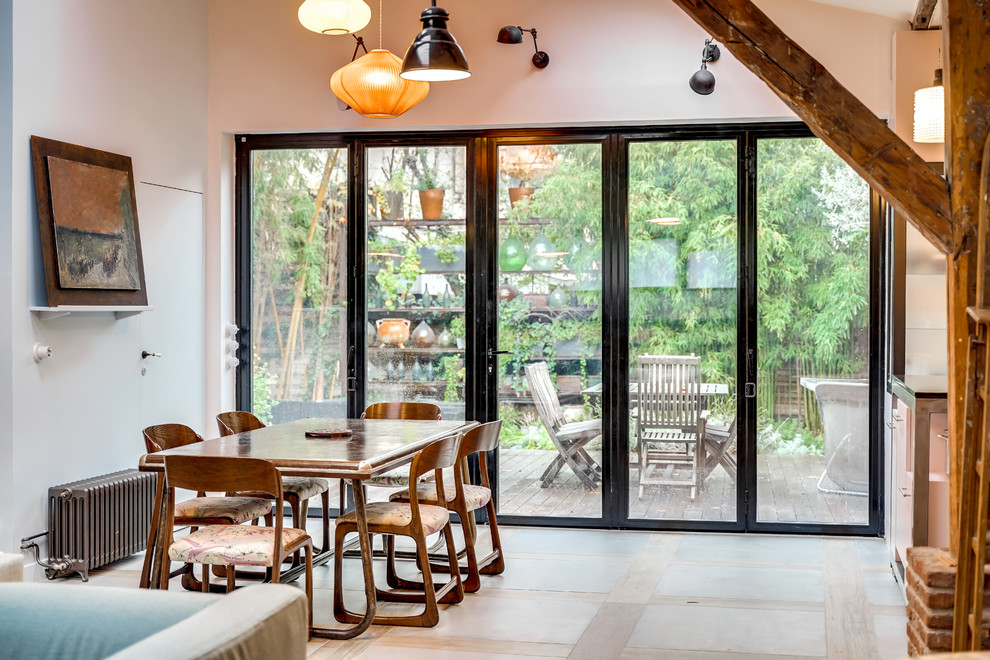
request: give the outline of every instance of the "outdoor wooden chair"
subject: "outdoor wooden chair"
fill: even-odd
[[[175,526],[190,526],[193,530],[206,525],[239,525],[263,517],[270,525],[272,520],[272,502],[266,498],[262,498],[246,495],[233,497],[207,496],[205,490],[199,490],[197,497],[174,504],[172,515]],[[203,442],[203,438],[190,428],[181,424],[163,424],[146,427],[142,432],[148,454],[199,442]],[[169,577],[183,574],[182,585],[188,589],[198,589],[199,585],[186,566]]]
[[[467,566],[459,569],[468,576],[464,579],[464,591],[473,593],[480,589],[480,574],[501,574],[504,570],[504,554],[501,547],[487,466],[487,453],[497,448],[502,422],[498,420],[474,427],[462,436],[460,446],[452,480],[444,479],[444,505],[459,516],[464,537]],[[477,558],[476,545],[478,534],[473,511],[486,507],[493,551],[482,559]],[[434,504],[438,502],[436,482],[419,484],[417,491],[421,502]],[[480,476],[480,485],[471,484],[467,460],[469,456],[478,453]],[[390,562],[387,568],[387,583],[396,588],[400,584],[395,573],[394,562]],[[390,496],[390,502],[410,502],[409,490],[405,490]],[[431,569],[437,572],[445,572],[448,567],[434,564]]]
[[[705,464],[704,443],[708,410],[703,410],[703,398],[700,391],[701,379],[700,357],[692,356],[643,356],[638,360],[638,387],[636,413],[636,444],[639,462],[639,497],[643,498],[645,485],[690,486],[690,498],[695,500]]]
[[[274,500],[274,526],[206,525],[176,541],[173,535],[174,521],[171,516],[166,526],[168,559],[191,565],[197,563],[203,564],[201,588],[205,593],[210,591],[210,565],[225,567],[227,593],[235,588],[236,566],[262,566],[266,568],[266,580],[275,583],[280,581],[280,566],[287,557],[299,550],[305,550],[306,593],[309,604],[309,628],[312,628],[313,610],[312,561],[313,547],[311,538],[301,529],[283,527],[283,502],[282,481],[276,468],[268,461],[251,458],[225,458],[175,455],[165,457],[164,465],[168,503],[166,510],[172,512],[176,488],[209,491],[242,492],[262,492]],[[169,572],[168,562],[163,562],[159,585],[166,590]]]
[[[536,362],[525,367],[525,374],[540,418],[558,453],[541,476],[541,488],[549,487],[564,466],[568,466],[588,488],[596,489],[601,477],[601,468],[583,447],[602,433],[602,419],[597,419],[578,422],[567,422],[565,418],[545,362]]]
[[[718,426],[706,422],[705,438],[706,444],[706,455],[704,469],[702,476],[702,481],[720,464],[734,481],[737,477],[737,464],[736,459],[732,452],[736,445],[737,427],[737,417],[733,417],[729,427]]]
[[[318,495],[322,497],[322,520],[323,528],[321,549],[316,552],[325,552],[330,546],[329,497],[329,480],[320,478],[283,476],[282,481],[283,495],[291,510],[293,527],[305,530],[306,526],[309,499]],[[264,428],[265,424],[250,412],[234,411],[219,414],[216,419],[221,438],[238,433]],[[251,496],[260,496],[252,492]]]
[[[372,622],[378,624],[432,627],[440,621],[438,603],[460,603],[464,596],[447,507],[420,503],[418,478],[433,471],[437,492],[445,492],[442,470],[457,463],[460,436],[454,435],[433,442],[414,456],[410,469],[409,502],[373,502],[366,505],[366,514],[369,534],[384,534],[388,563],[394,566],[395,556],[395,535],[409,536],[415,542],[418,564],[422,571],[422,582],[404,579],[397,579],[400,591],[375,590],[379,599],[403,602],[424,603],[424,611],[418,614],[401,616],[376,614]],[[441,532],[447,548],[448,567],[451,577],[444,585],[434,585],[426,537]],[[335,619],[344,623],[358,623],[364,615],[347,610],[343,601],[343,562],[337,559],[334,563],[334,585],[333,610]],[[358,531],[355,512],[351,511],[336,519],[334,557],[341,557],[346,534]]]

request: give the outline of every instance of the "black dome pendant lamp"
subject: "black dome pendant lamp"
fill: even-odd
[[[444,9],[436,7],[436,0],[432,0],[432,6],[423,10],[421,17],[423,28],[408,49],[403,60],[401,75],[403,79],[433,82],[465,79],[471,75],[465,55],[453,36],[447,29],[448,13]]]
[[[701,66],[699,70],[694,73],[689,80],[689,85],[694,92],[700,95],[709,95],[714,91],[715,85],[715,77],[707,68],[707,63],[714,62],[718,60],[720,56],[720,51],[717,45],[713,43],[714,39],[706,39],[703,50]]]

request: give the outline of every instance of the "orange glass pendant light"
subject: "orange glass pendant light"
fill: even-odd
[[[333,73],[330,82],[331,89],[336,96],[360,114],[369,118],[389,119],[400,116],[424,99],[429,91],[429,82],[407,80],[400,77],[402,62],[397,56],[385,49],[375,49]]]
[[[362,29],[371,21],[371,8],[362,0],[305,0],[298,9],[298,19],[304,27],[314,32],[330,35],[342,35],[352,33]]]

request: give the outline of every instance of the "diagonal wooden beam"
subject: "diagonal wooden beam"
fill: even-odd
[[[784,33],[749,0],[672,0],[676,4],[731,51],[735,57],[760,78],[828,145],[943,253],[950,253],[953,238],[948,190],[945,181],[880,119],[833,77],[825,68]]]
[[[930,28],[931,19],[938,0],[918,0],[917,6],[912,19],[911,24],[913,30],[925,30]]]

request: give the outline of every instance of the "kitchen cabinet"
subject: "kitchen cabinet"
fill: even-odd
[[[893,401],[891,417],[888,423],[892,436],[890,461],[891,479],[887,493],[891,503],[888,543],[895,561],[901,564],[905,561],[907,548],[914,546],[947,547],[949,543],[949,492],[946,376],[907,376],[902,379],[894,377],[891,382]]]

